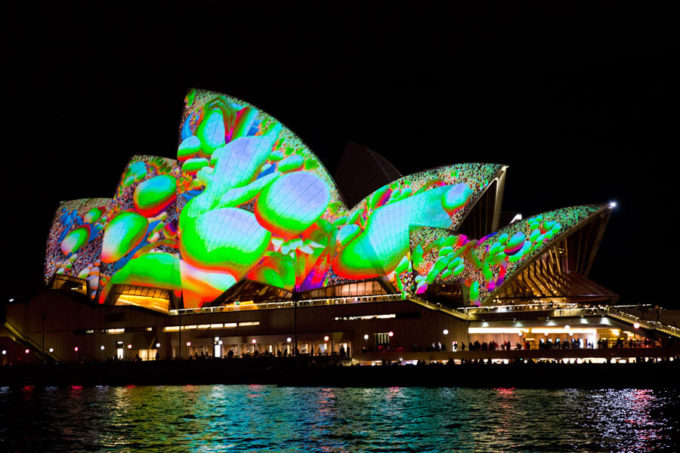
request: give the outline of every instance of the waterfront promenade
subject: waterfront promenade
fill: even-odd
[[[171,385],[194,384],[271,384],[301,386],[456,386],[479,387],[525,387],[529,388],[560,387],[671,387],[680,385],[680,348],[657,348],[655,359],[639,357],[634,362],[577,363],[565,358],[546,358],[545,353],[559,354],[566,351],[541,351],[545,357],[539,359],[517,359],[503,363],[493,363],[488,353],[485,359],[469,359],[457,364],[453,359],[445,363],[412,364],[384,361],[373,366],[348,366],[349,362],[336,356],[275,358],[270,357],[231,359],[176,360],[116,362],[102,362],[4,367],[0,368],[0,385]],[[508,357],[516,351],[503,351]],[[517,351],[526,354],[534,351]]]

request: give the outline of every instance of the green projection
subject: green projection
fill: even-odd
[[[114,284],[122,284],[157,287],[173,290],[179,296],[181,292],[179,255],[177,241],[176,177],[180,174],[175,160],[151,156],[133,156],[123,175],[114,199],[110,202],[107,212],[108,220],[105,226],[101,247],[99,302],[104,303]]]
[[[569,233],[571,229],[581,224],[593,215],[609,208],[604,205],[592,205],[567,208],[552,211],[513,223],[498,231],[478,240],[469,238],[464,235],[447,235],[439,231],[431,231],[420,236],[412,235],[413,250],[412,257],[412,265],[417,274],[415,281],[417,294],[425,292],[429,284],[461,282],[466,290],[469,303],[478,305],[489,301],[490,294],[516,273],[522,265],[548,248],[557,238]]]
[[[113,200],[81,200],[60,205],[49,239],[45,278],[59,272],[88,279],[92,296],[102,304],[115,284],[158,287],[173,291],[186,307],[201,307],[244,278],[290,290],[304,291],[351,281],[382,278],[405,295],[424,293],[432,283],[461,282],[471,303],[481,303],[520,266],[559,236],[599,208],[584,207],[555,211],[509,226],[497,233],[475,241],[455,232],[481,195],[506,169],[500,164],[469,163],[441,167],[406,176],[380,188],[353,207],[346,206],[324,166],[299,138],[268,114],[241,100],[204,90],[193,90],[186,96],[176,160],[149,156],[134,156],[124,172]]]
[[[111,199],[80,199],[61,203],[56,212],[48,238],[45,263],[45,279],[47,283],[56,273],[87,280],[90,293],[90,297],[94,298],[99,287],[99,272],[100,258],[103,230],[107,220],[105,214]]]

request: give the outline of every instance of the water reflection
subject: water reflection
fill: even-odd
[[[166,451],[319,451],[334,452],[357,451],[527,450],[650,451],[677,448],[680,423],[675,407],[679,394],[678,390],[652,390],[640,389],[560,390],[429,388],[396,387],[388,388],[292,388],[268,386],[199,386],[97,387],[0,388],[0,450],[59,451],[153,450]]]

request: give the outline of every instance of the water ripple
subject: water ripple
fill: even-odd
[[[208,452],[231,451],[309,451],[338,452],[520,450],[543,451],[641,451],[678,450],[680,426],[677,404],[680,393],[675,389],[569,389],[559,390],[431,388],[293,388],[270,386],[212,386],[48,387],[0,388],[0,451],[195,451]]]

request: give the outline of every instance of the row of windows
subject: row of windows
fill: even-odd
[[[170,296],[169,291],[165,289],[150,287],[139,286],[123,285],[116,285],[112,291],[112,297],[116,297],[123,294],[125,295],[150,297],[166,299],[169,300]]]
[[[313,299],[317,298],[338,297],[344,297],[385,294],[385,292],[380,283],[380,282],[374,280],[372,281],[367,281],[347,284],[322,288],[305,293],[305,298],[309,298]]]

